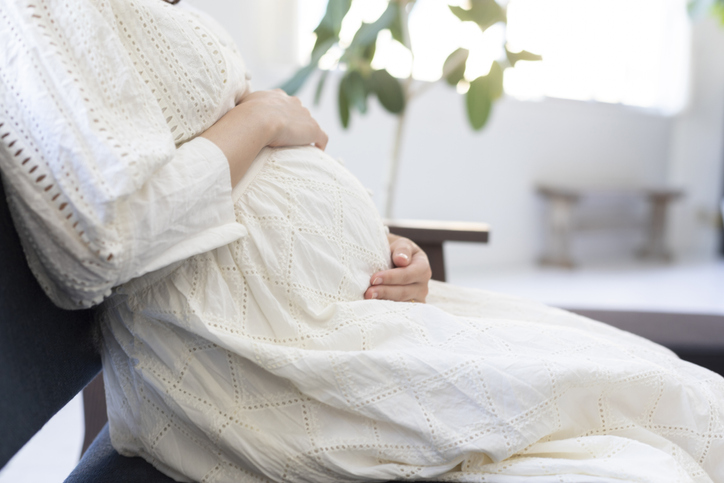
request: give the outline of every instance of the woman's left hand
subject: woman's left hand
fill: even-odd
[[[371,278],[371,287],[366,290],[364,299],[380,299],[397,301],[416,302],[424,303],[428,292],[428,283],[432,274],[427,255],[414,243],[409,239],[390,234],[388,238],[390,242],[391,254],[394,268],[373,274]]]

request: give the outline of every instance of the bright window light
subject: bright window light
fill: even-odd
[[[505,82],[506,93],[520,98],[531,98],[544,96],[615,103],[655,109],[669,113],[681,109],[685,102],[688,71],[689,29],[685,0],[511,0],[508,10],[509,22],[507,33],[511,51],[522,48],[542,54],[545,61],[538,63],[527,63],[507,72]]]
[[[686,102],[690,33],[685,0],[511,0],[507,1],[508,25],[495,25],[483,33],[471,22],[461,24],[449,10],[448,4],[466,6],[466,0],[417,0],[410,18],[410,35],[415,59],[385,31],[379,36],[373,68],[386,68],[396,77],[407,77],[411,73],[417,80],[432,81],[439,79],[446,56],[458,47],[465,47],[471,51],[465,78],[472,79],[487,72],[493,60],[504,58],[502,43],[505,38],[511,51],[525,50],[543,55],[543,62],[519,62],[515,69],[507,69],[504,83],[506,94],[519,99],[536,99],[549,97],[630,105],[670,114],[681,110]],[[341,44],[348,44],[360,22],[372,22],[386,9],[387,0],[355,0],[342,27]],[[299,13],[302,56],[308,58],[314,42],[313,30],[323,15],[328,0],[299,0]],[[321,61],[322,68],[331,69],[337,67],[340,51],[332,49]]]

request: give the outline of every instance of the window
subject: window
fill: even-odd
[[[689,26],[685,0],[508,0],[508,26],[495,25],[483,34],[472,22],[461,25],[449,11],[447,4],[465,5],[466,0],[417,0],[410,19],[410,33],[415,59],[385,31],[380,35],[373,66],[386,68],[394,75],[405,78],[411,72],[418,80],[433,81],[439,78],[444,60],[451,51],[462,46],[472,51],[466,76],[471,79],[486,73],[492,61],[503,56],[502,43],[506,36],[510,50],[526,50],[544,55],[543,62],[520,62],[515,69],[506,70],[505,89],[507,94],[520,99],[551,97],[622,104],[652,109],[664,113],[672,113],[682,109],[686,99],[689,55]],[[324,13],[327,0],[300,0],[299,16],[302,48],[307,59],[314,41],[312,31]],[[361,21],[374,21],[386,7],[387,0],[355,0],[343,26],[340,41],[349,42],[353,31]],[[339,52],[330,51],[321,62],[323,68],[335,68],[339,57]]]
[[[511,0],[509,7],[508,40],[514,46],[525,45],[528,49],[544,55],[544,61],[537,65],[528,64],[509,72],[506,80],[506,91],[517,97],[544,96],[625,104],[671,112],[679,110],[685,102],[688,73],[689,28],[685,0]]]

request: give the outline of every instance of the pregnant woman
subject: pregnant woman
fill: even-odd
[[[555,309],[509,297],[430,282],[423,254],[403,240],[394,242],[405,253],[392,269],[390,240],[366,191],[344,167],[322,151],[328,139],[298,101],[279,92],[251,92],[244,65],[228,35],[198,11],[159,0],[4,0],[0,1],[0,169],[30,266],[48,295],[61,307],[76,308],[100,304],[104,370],[112,444],[123,455],[139,455],[178,481],[229,482],[258,481],[323,482],[409,480],[520,482],[724,482],[724,379],[640,337]]]

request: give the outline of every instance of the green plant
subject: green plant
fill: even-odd
[[[724,0],[691,0],[688,5],[690,13],[696,13],[703,10],[707,10],[715,17],[724,25]]]
[[[374,69],[371,64],[375,55],[378,35],[384,30],[389,30],[393,39],[400,43],[413,55],[409,34],[409,15],[415,4],[415,0],[390,0],[386,10],[373,23],[362,23],[348,45],[341,45],[339,37],[343,21],[350,9],[353,0],[329,0],[324,17],[314,31],[317,36],[309,64],[301,68],[281,87],[289,94],[295,94],[318,68],[320,59],[336,44],[341,53],[339,61],[344,70],[339,82],[338,93],[339,119],[345,128],[349,127],[351,115],[355,110],[364,115],[367,111],[368,97],[374,95],[386,110],[398,116],[398,123],[387,182],[387,195],[385,215],[391,217],[393,199],[408,104],[430,87],[431,83],[419,83],[413,79],[412,74],[406,79],[401,80],[394,77],[385,69]],[[504,71],[522,60],[531,61],[541,60],[540,56],[526,51],[512,52],[504,45],[506,56],[492,62],[489,72],[474,79],[465,78],[469,51],[461,47],[451,52],[444,64],[441,78],[454,88],[461,83],[469,84],[465,97],[468,121],[474,130],[481,130],[488,122],[494,102],[502,96]],[[495,0],[469,0],[469,8],[449,6],[451,12],[462,22],[473,22],[484,32],[494,24],[507,24],[507,10]],[[321,70],[316,89],[315,103],[318,103],[328,78],[328,71]]]

